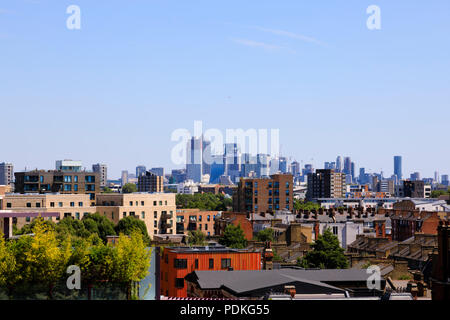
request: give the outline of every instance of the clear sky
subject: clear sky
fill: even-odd
[[[409,0],[330,0],[326,1],[286,0],[191,0],[127,0],[0,0],[0,115],[2,135],[0,147],[0,161],[14,162],[16,171],[34,168],[52,169],[56,159],[81,159],[87,168],[98,161],[108,164],[110,178],[118,178],[122,169],[133,171],[136,165],[174,167],[169,154],[175,143],[170,140],[171,133],[178,128],[193,130],[194,120],[202,120],[205,129],[252,128],[280,129],[281,154],[321,167],[324,161],[334,161],[337,155],[351,156],[357,167],[393,174],[393,155],[402,155],[404,176],[419,170],[423,176],[432,176],[435,170],[450,174],[449,120],[450,115],[450,0],[413,1]],[[81,10],[81,30],[70,30],[66,28],[67,6],[77,4]],[[375,4],[381,8],[381,30],[368,30],[366,7]]]

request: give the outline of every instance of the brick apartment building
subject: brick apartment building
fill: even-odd
[[[210,236],[214,236],[214,221],[219,211],[202,211],[199,209],[176,209],[176,234],[186,234],[190,231],[194,231],[197,230],[202,231],[205,235]]]
[[[292,174],[275,174],[270,176],[270,178],[241,178],[237,188],[233,196],[233,212],[259,213],[272,212],[285,209],[292,210],[293,208],[293,178]]]
[[[80,171],[42,170],[33,170],[35,171],[19,172],[15,172],[15,192],[23,194],[26,193],[36,193],[40,194],[47,193],[76,194],[88,194],[92,205],[95,205],[95,195],[100,192],[100,174],[95,172]]]
[[[336,172],[335,170],[331,169],[320,169],[313,173],[308,173],[308,185],[307,189],[306,198],[309,200],[321,198],[344,198],[346,191],[346,180],[345,173]]]
[[[431,277],[432,285],[432,299],[440,301],[450,301],[450,229],[449,222],[448,220],[444,223],[440,224],[438,228],[438,250],[437,254],[433,254],[432,263],[432,273]]]
[[[208,247],[165,247],[161,261],[161,294],[165,296],[176,297],[187,297],[187,287],[185,277],[192,272],[200,270],[222,271],[233,270],[261,270],[261,253],[246,250],[232,249],[217,245]]]
[[[96,208],[98,213],[105,216],[116,224],[119,220],[129,216],[135,217],[144,221],[147,227],[148,234],[151,238],[155,234],[175,234],[174,215],[176,211],[175,194],[153,193],[132,193],[124,194],[112,193],[97,195],[97,204]]]

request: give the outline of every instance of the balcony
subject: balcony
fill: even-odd
[[[161,215],[161,219],[164,220],[172,219],[173,217],[173,213],[170,213],[163,211]]]

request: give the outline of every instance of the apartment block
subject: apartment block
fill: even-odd
[[[92,167],[92,171],[100,174],[100,187],[104,188],[105,186],[106,188],[107,180],[107,165],[98,163],[99,164],[94,164]]]
[[[293,209],[293,178],[292,174],[275,174],[270,176],[270,178],[241,178],[237,188],[233,196],[233,211],[237,212],[258,213],[273,212],[284,209],[291,210]]]
[[[27,216],[22,214],[13,218],[12,224],[14,224],[20,229],[26,224],[31,222],[34,217],[46,213],[55,213],[54,217],[48,217],[48,219],[56,222],[65,217],[72,217],[79,220],[88,214],[95,213],[97,208],[90,206],[91,201],[89,194],[18,194],[12,193],[3,195],[3,209],[13,213],[31,213]]]
[[[308,174],[308,187],[306,197],[309,200],[321,198],[344,198],[346,191],[345,174],[336,171],[331,169],[319,169],[314,173]]]
[[[12,163],[8,163],[2,162],[4,163],[0,163],[0,185],[6,185],[11,186],[13,183],[14,172],[13,169],[13,165]]]
[[[205,235],[210,236],[215,235],[214,228],[214,222],[217,214],[219,214],[219,211],[202,211],[199,209],[176,209],[176,234],[188,234],[189,231],[202,231]]]
[[[19,172],[15,172],[15,192],[23,194],[26,193],[36,193],[40,194],[49,193],[74,194],[88,194],[92,205],[95,205],[95,197],[96,193],[100,192],[100,174],[95,172],[77,171],[71,171],[51,170],[47,171],[43,170],[33,170],[35,171]]]
[[[114,193],[110,194],[97,194],[97,212],[105,216],[115,223],[128,216],[132,216],[144,221],[147,227],[148,234],[152,237],[156,234],[176,234],[176,228],[173,220],[176,209],[175,194],[169,193],[139,193],[119,194]]]
[[[158,192],[163,192],[164,187],[163,186],[163,176],[160,176],[150,171],[146,171],[145,173],[141,174],[138,178],[137,188],[139,192],[149,192],[153,193]]]

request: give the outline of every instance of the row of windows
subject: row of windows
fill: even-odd
[[[187,269],[187,259],[174,259],[174,268],[181,269]],[[231,259],[229,258],[225,258],[221,259],[221,268],[223,269],[227,269],[231,267]],[[214,264],[215,262],[213,258],[210,258],[208,262],[209,264],[209,269],[214,269]],[[199,267],[199,263],[198,259],[195,259],[195,265],[194,269],[198,269]],[[168,256],[166,254],[165,259],[166,264],[167,262]]]
[[[159,204],[161,206],[163,205],[163,201],[153,201],[153,206],[157,206]],[[129,206],[133,206],[134,202],[136,207],[137,206],[139,205],[139,201],[134,201],[136,202],[130,201],[129,202]],[[141,206],[145,206],[145,201],[140,201]],[[164,205],[168,205],[168,203],[166,199],[164,202]]]
[[[40,208],[41,207],[41,203],[40,202],[36,202],[35,205],[36,208]],[[32,207],[32,203],[31,202],[27,202],[29,203],[26,203],[26,207],[30,208]],[[6,204],[7,208],[12,208],[12,203],[7,202],[9,203]],[[50,202],[50,207],[55,207],[55,202]],[[63,207],[63,202],[58,202],[58,207]],[[75,202],[70,202],[70,207],[75,207]],[[78,202],[78,207],[83,207],[83,202]]]

